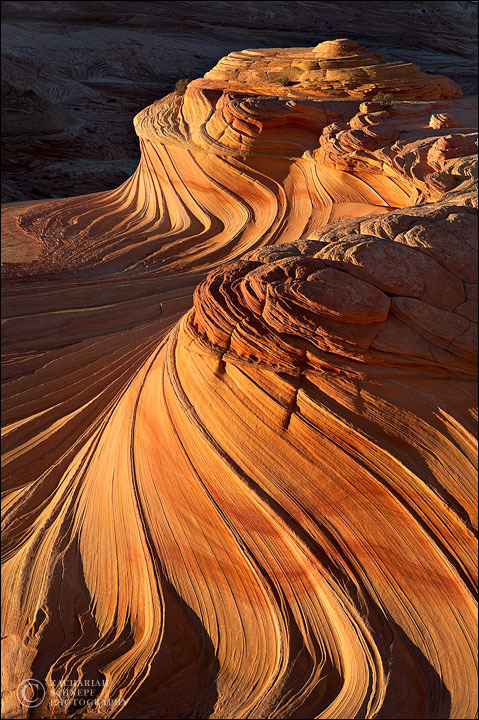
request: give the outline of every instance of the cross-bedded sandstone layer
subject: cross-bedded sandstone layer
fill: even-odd
[[[351,33],[357,42],[382,54],[389,61],[410,61],[430,73],[447,75],[460,85],[466,94],[477,92],[477,3],[464,0],[446,4],[435,0],[379,3],[364,0],[323,2],[305,0],[292,6],[288,0],[274,0],[274,6],[247,0],[194,0],[151,2],[136,1],[131,5],[112,0],[77,2],[2,1],[2,202],[80,194],[109,189],[126,180],[138,163],[138,148],[130,118],[154,99],[170,91],[179,77],[199,78],[228,53],[250,47],[316,46],[319,38],[331,40]]]
[[[364,49],[356,42],[346,39],[322,42],[311,48],[299,48],[246,50],[228,55],[205,75],[206,79],[236,89],[252,83],[261,87],[279,83],[284,94],[363,98],[371,97],[379,91],[391,92],[394,96],[406,99],[413,99],[419,96],[424,99],[451,98],[463,95],[461,89],[448,78],[438,75],[434,76],[422,73],[417,65],[398,61],[386,63],[382,56]]]
[[[404,63],[403,71],[343,39],[317,48],[239,54],[236,79],[216,75],[193,81],[182,98],[173,94],[151,105],[134,118],[143,156],[137,172],[119,189],[65,200],[3,208],[8,248],[4,297],[4,715],[25,716],[15,687],[25,677],[44,682],[46,695],[31,717],[457,718],[474,716],[476,655],[477,148],[471,98],[464,98],[446,78],[430,78]],[[257,74],[283,57],[285,68],[315,53],[317,79],[300,78],[296,87],[280,85]],[[371,104],[390,78],[399,92],[387,108]],[[99,687],[86,710],[84,687]],[[219,67],[234,75],[230,56]]]

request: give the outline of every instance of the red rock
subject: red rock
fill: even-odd
[[[411,63],[391,63],[343,38],[311,48],[249,50],[227,56],[211,73],[138,113],[134,121],[143,154],[137,172],[116,190],[5,209],[8,245],[3,304],[4,678],[4,716],[159,717],[473,717],[476,712],[476,548],[477,284],[474,274],[476,198],[470,100],[440,100],[460,94],[454,82],[424,75]],[[22,708],[17,690],[19,681],[31,677],[44,683],[47,695],[34,711]],[[86,712],[57,692],[79,682],[77,698],[97,678],[106,681]],[[435,110],[451,112],[460,124],[444,136],[428,123]],[[360,101],[393,86],[397,98],[387,111]],[[296,89],[272,82],[287,67],[298,77]],[[319,83],[310,93],[307,79]]]

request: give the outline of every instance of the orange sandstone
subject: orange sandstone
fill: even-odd
[[[345,39],[307,48],[249,50],[229,55],[180,97],[173,94],[141,111],[134,120],[143,155],[136,173],[116,191],[4,208],[8,247],[4,266],[3,567],[4,716],[27,716],[15,690],[21,680],[34,677],[46,686],[32,717],[472,718],[476,710],[476,496],[477,258],[476,137],[471,103],[448,78],[426,75],[409,63],[391,63]],[[370,101],[379,90],[395,94],[391,108]],[[77,700],[96,682],[99,690],[86,709]]]

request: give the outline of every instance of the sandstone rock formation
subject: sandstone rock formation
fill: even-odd
[[[293,3],[281,0],[268,4],[239,0],[221,2],[196,0],[183,2],[101,2],[20,2],[2,1],[2,133],[6,133],[2,148],[2,202],[82,194],[116,187],[130,175],[138,163],[138,148],[130,118],[139,110],[170,91],[179,77],[199,78],[226,54],[249,47],[266,48],[317,45],[318,39],[333,40],[344,35],[384,56],[389,62],[409,60],[426,72],[450,76],[467,93],[477,92],[477,2],[375,2],[357,1]]]
[[[229,56],[203,78],[190,83],[183,97],[173,93],[135,115],[142,156],[136,173],[115,191],[3,207],[7,254],[4,266],[4,604],[4,716],[44,717],[473,718],[477,665],[475,608],[477,504],[477,316],[477,140],[472,103],[446,78],[430,77],[407,65],[388,64],[349,40],[337,40],[308,49],[252,50]],[[42,681],[47,695],[29,712],[18,700],[17,684],[27,677]],[[270,72],[284,76],[296,61],[307,65],[293,87],[274,82]],[[376,92],[399,89],[389,109],[371,103]],[[86,706],[79,699],[96,682],[99,688]]]
[[[459,191],[461,181],[460,158],[468,157],[477,153],[477,131],[475,127],[477,112],[477,98],[469,98],[451,103],[440,101],[429,103],[416,101],[396,103],[386,109],[373,102],[362,103],[357,114],[348,122],[334,123],[324,129],[320,139],[317,162],[334,168],[363,174],[367,172],[394,178],[403,183],[407,181],[408,191],[415,200],[437,200],[445,190],[454,188]],[[451,114],[433,114],[427,119],[433,109],[452,106],[461,119],[461,123]],[[462,181],[468,182],[468,178],[463,176]],[[444,182],[450,184],[444,188]]]
[[[371,97],[379,91],[387,91],[402,99],[421,98],[425,99],[452,98],[462,95],[462,91],[454,82],[443,76],[431,76],[420,72],[419,67],[411,63],[397,62],[385,63],[381,55],[367,51],[354,41],[346,38],[333,41],[325,41],[312,48],[296,48],[261,50],[249,50],[233,53],[220,61],[217,66],[207,73],[205,78],[234,89],[253,83],[260,88],[276,83],[281,85],[280,93],[300,97],[304,95],[361,98]]]

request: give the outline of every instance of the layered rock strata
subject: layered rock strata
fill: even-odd
[[[288,97],[289,90],[273,84],[259,88],[252,75],[248,92],[244,82],[240,93],[207,78],[192,81],[183,97],[173,93],[137,114],[134,120],[143,156],[136,173],[116,191],[57,201],[20,212],[19,227],[35,236],[42,249],[39,271],[98,269],[100,259],[102,271],[137,271],[180,268],[207,268],[210,263],[240,256],[257,245],[291,241],[301,234],[309,234],[330,221],[394,209],[431,197],[437,199],[444,191],[459,185],[463,178],[447,172],[449,185],[428,193],[428,176],[438,176],[441,158],[468,156],[476,150],[472,136],[474,105],[471,100],[397,101],[390,112],[349,100],[330,99],[305,89],[301,97]],[[436,129],[430,126],[430,116],[439,108],[456,114],[456,128]],[[352,63],[347,41],[324,44],[334,53],[344,52],[345,74]],[[405,84],[408,96],[419,97],[424,88]],[[424,83],[440,87],[424,74]],[[371,93],[383,86],[371,84]],[[432,164],[427,163],[430,148]]]
[[[343,40],[317,46],[318,62],[355,57],[378,70],[358,85],[356,65],[350,63],[352,100],[346,99],[344,62],[336,95],[294,91],[261,81],[195,80],[182,98],[171,94],[135,116],[143,158],[134,176],[113,192],[3,208],[8,255],[5,265],[3,355],[4,404],[3,711],[6,717],[79,717],[458,718],[475,716],[476,637],[477,381],[477,213],[475,141],[471,99],[450,96],[452,83],[409,71],[391,108],[372,106],[370,98],[398,68],[385,69],[378,57]],[[32,695],[33,709],[21,705],[16,686],[27,677],[41,681],[46,696]],[[272,54],[248,51],[255,63],[270,63]],[[273,53],[289,61],[297,50]]]
[[[252,82],[261,87],[278,83],[282,88],[279,93],[290,95],[303,94],[318,96],[327,96],[361,99],[371,97],[378,92],[387,92],[405,100],[420,97],[424,99],[453,98],[463,95],[461,89],[452,81],[444,76],[423,74],[417,64],[400,62],[384,62],[383,56],[368,51],[352,40],[342,39],[322,42],[311,48],[301,48],[246,50],[228,55],[205,75],[205,79],[237,89]]]
[[[198,78],[224,55],[248,47],[315,46],[320,37],[331,40],[350,33],[363,47],[372,47],[390,61],[408,60],[430,73],[448,75],[467,93],[477,92],[477,4],[473,2],[390,2],[369,4],[360,0],[322,3],[307,0],[293,6],[286,0],[276,0],[272,7],[249,0],[220,2],[196,0],[179,3],[167,0],[157,3],[136,1],[134,5],[108,0],[100,5],[94,2],[37,3],[5,0],[2,7],[2,202],[75,195],[110,189],[124,181],[138,164],[138,149],[130,118],[140,109],[171,90],[179,77]]]

